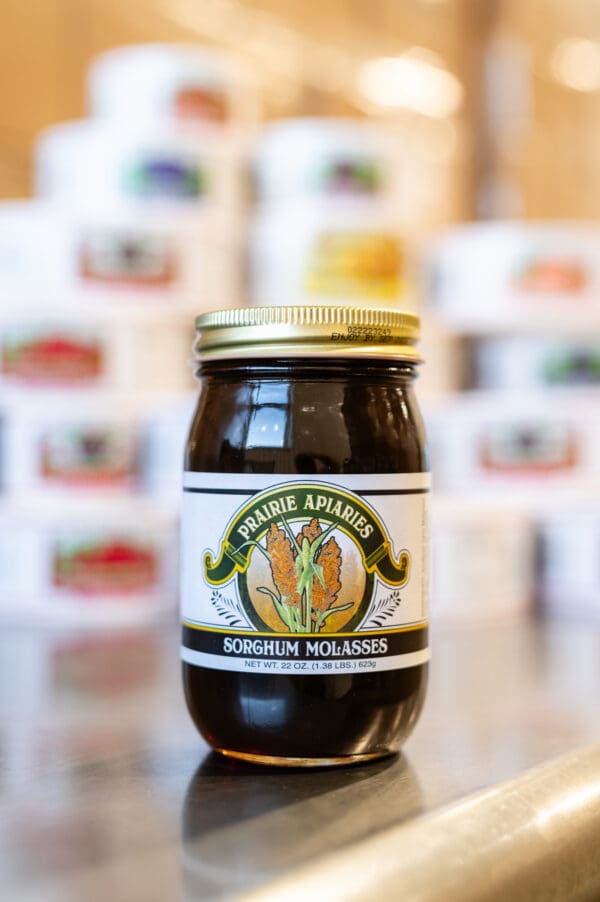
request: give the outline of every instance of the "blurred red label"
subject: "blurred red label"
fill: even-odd
[[[60,384],[93,382],[103,374],[104,358],[102,347],[98,342],[87,339],[79,340],[69,335],[53,331],[35,336],[21,337],[5,336],[2,346],[0,361],[3,374],[11,378],[28,383],[56,383]]]
[[[501,473],[530,475],[547,473],[572,469],[578,462],[578,450],[575,438],[567,428],[556,424],[524,425],[502,424],[492,427],[482,441],[480,451],[480,464],[484,470]]]
[[[116,286],[163,287],[170,284],[176,278],[176,269],[174,256],[167,241],[159,236],[107,230],[103,230],[86,235],[80,250],[80,274],[83,279]]]
[[[514,284],[515,288],[520,291],[543,294],[560,293],[579,293],[586,288],[588,281],[588,276],[585,268],[582,263],[576,260],[570,260],[548,257],[546,258],[530,259],[520,270],[515,277]]]
[[[39,464],[41,477],[47,481],[73,485],[91,486],[134,483],[137,469],[137,447],[134,435],[126,430],[97,427],[80,428],[74,427],[57,427],[45,434],[41,441]]]
[[[173,98],[173,109],[176,117],[184,119],[195,119],[222,123],[228,119],[228,107],[226,95],[219,89],[209,89],[203,86],[188,84],[179,87]]]
[[[57,588],[66,589],[82,595],[116,595],[142,592],[154,587],[158,578],[159,568],[157,552],[153,549],[132,540],[116,538],[112,540],[102,541],[75,546],[71,543],[60,544],[55,548],[53,566],[53,583]]]

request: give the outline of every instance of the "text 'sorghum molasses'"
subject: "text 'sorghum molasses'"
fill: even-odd
[[[191,715],[203,737],[219,752],[249,761],[292,766],[342,764],[383,756],[397,750],[414,726],[423,703],[429,655],[427,621],[427,508],[429,477],[422,422],[413,391],[420,320],[415,315],[395,310],[308,306],[225,310],[198,317],[196,348],[201,391],[186,447],[182,536],[182,653],[185,694]]]

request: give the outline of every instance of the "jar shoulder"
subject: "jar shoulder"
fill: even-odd
[[[372,473],[417,472],[429,469],[423,423],[412,386],[408,380],[347,378],[343,379],[250,379],[231,382],[221,379],[208,379],[203,381],[186,448],[185,469],[200,472],[295,473]]]

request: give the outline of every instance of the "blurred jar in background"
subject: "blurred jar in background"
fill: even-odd
[[[316,303],[346,303],[371,306],[392,306],[410,301],[411,258],[401,184],[406,172],[390,131],[367,120],[302,119],[282,121],[269,127],[256,149],[255,170],[258,209],[251,228],[249,253],[250,295],[254,304],[265,305]]]
[[[132,124],[106,121],[83,120],[58,124],[47,129],[38,138],[36,149],[36,182],[38,195],[56,202],[102,208],[111,203],[126,203],[143,207],[151,205],[162,212],[194,209],[207,215],[212,210],[229,211],[233,218],[238,214],[242,190],[241,180],[243,148],[236,144],[232,136],[205,126],[188,126],[172,130],[159,123]]]
[[[256,82],[251,73],[224,52],[190,44],[140,44],[113,49],[97,56],[89,69],[87,84],[88,101],[91,114],[95,117],[128,123],[137,120],[169,120],[175,123],[208,124],[246,129],[255,127],[259,119],[260,109]]]
[[[176,520],[174,515],[145,499],[82,498],[62,498],[58,517],[56,503],[51,497],[7,500],[0,507],[0,614],[4,620],[16,619],[59,625],[73,623],[90,626],[123,625],[153,620],[172,609],[175,589],[176,543]]]
[[[524,619],[530,611],[535,579],[535,527],[532,519],[520,512],[461,497],[436,498],[432,508],[432,560],[431,615],[433,622],[452,622],[466,624],[500,621],[509,618]]]

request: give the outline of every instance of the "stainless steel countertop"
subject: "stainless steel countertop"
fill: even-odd
[[[423,717],[401,756],[369,765],[333,770],[290,772],[244,766],[211,754],[190,723],[180,694],[177,627],[117,634],[36,632],[4,628],[0,641],[0,894],[12,900],[129,902],[178,899],[215,899],[239,894],[402,822],[408,823],[470,793],[523,773],[528,768],[600,739],[600,720],[597,716],[600,685],[600,625],[552,624],[497,624],[484,627],[434,629],[430,690]]]

